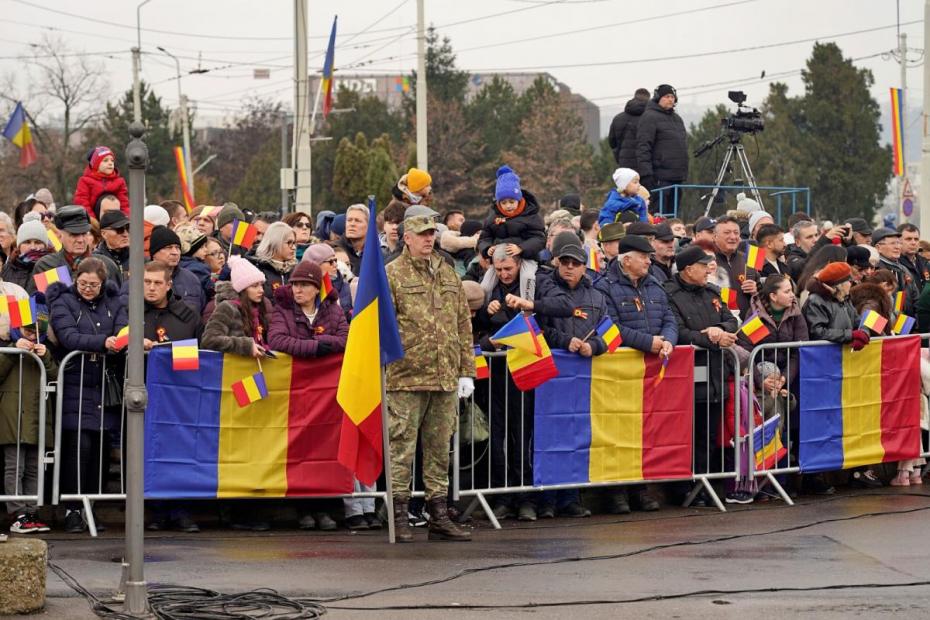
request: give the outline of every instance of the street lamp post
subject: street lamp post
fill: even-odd
[[[139,71],[140,71],[141,37],[141,10],[144,5],[152,0],[145,0],[137,5],[137,46],[132,49],[133,92],[134,122],[138,123],[142,123],[141,110],[141,99]]]
[[[181,72],[179,59],[164,48],[159,46],[157,49],[170,57],[175,61],[177,72],[178,91],[179,97],[182,126],[183,143],[185,154],[185,163],[187,183],[187,188],[192,198],[194,197],[194,181],[191,168],[192,164],[192,155],[190,147],[190,138],[189,134],[187,98],[182,92],[181,85]]]

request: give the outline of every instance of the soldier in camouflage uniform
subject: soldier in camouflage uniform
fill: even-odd
[[[412,206],[404,213],[404,247],[400,256],[385,267],[394,305],[405,356],[387,367],[386,384],[390,424],[391,468],[394,487],[394,518],[397,541],[412,541],[412,534],[407,515],[410,492],[412,462],[419,433],[422,446],[423,476],[430,515],[429,540],[471,540],[470,532],[461,529],[450,520],[447,513],[447,501],[450,440],[456,425],[459,398],[468,398],[474,390],[475,365],[471,343],[471,321],[463,286],[455,271],[434,250],[436,239],[435,212],[424,206]]]

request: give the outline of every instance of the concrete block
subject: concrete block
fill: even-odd
[[[43,540],[12,537],[6,543],[0,543],[0,616],[32,612],[42,609],[45,603],[46,579],[47,545]]]

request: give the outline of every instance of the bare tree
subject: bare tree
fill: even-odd
[[[28,63],[25,75],[16,80],[7,76],[4,81],[6,85],[4,98],[9,102],[21,100],[29,116],[40,157],[39,165],[45,168],[39,176],[50,176],[54,193],[58,202],[63,204],[72,195],[76,180],[86,164],[83,155],[83,131],[103,115],[108,94],[104,65],[92,56],[71,51],[60,38],[47,35],[37,44],[33,45],[30,55],[24,58]],[[17,97],[13,81],[27,84]]]

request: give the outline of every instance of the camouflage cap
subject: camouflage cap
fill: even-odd
[[[434,217],[423,215],[417,215],[405,219],[403,223],[404,231],[419,234],[429,230],[437,230],[437,223]]]

